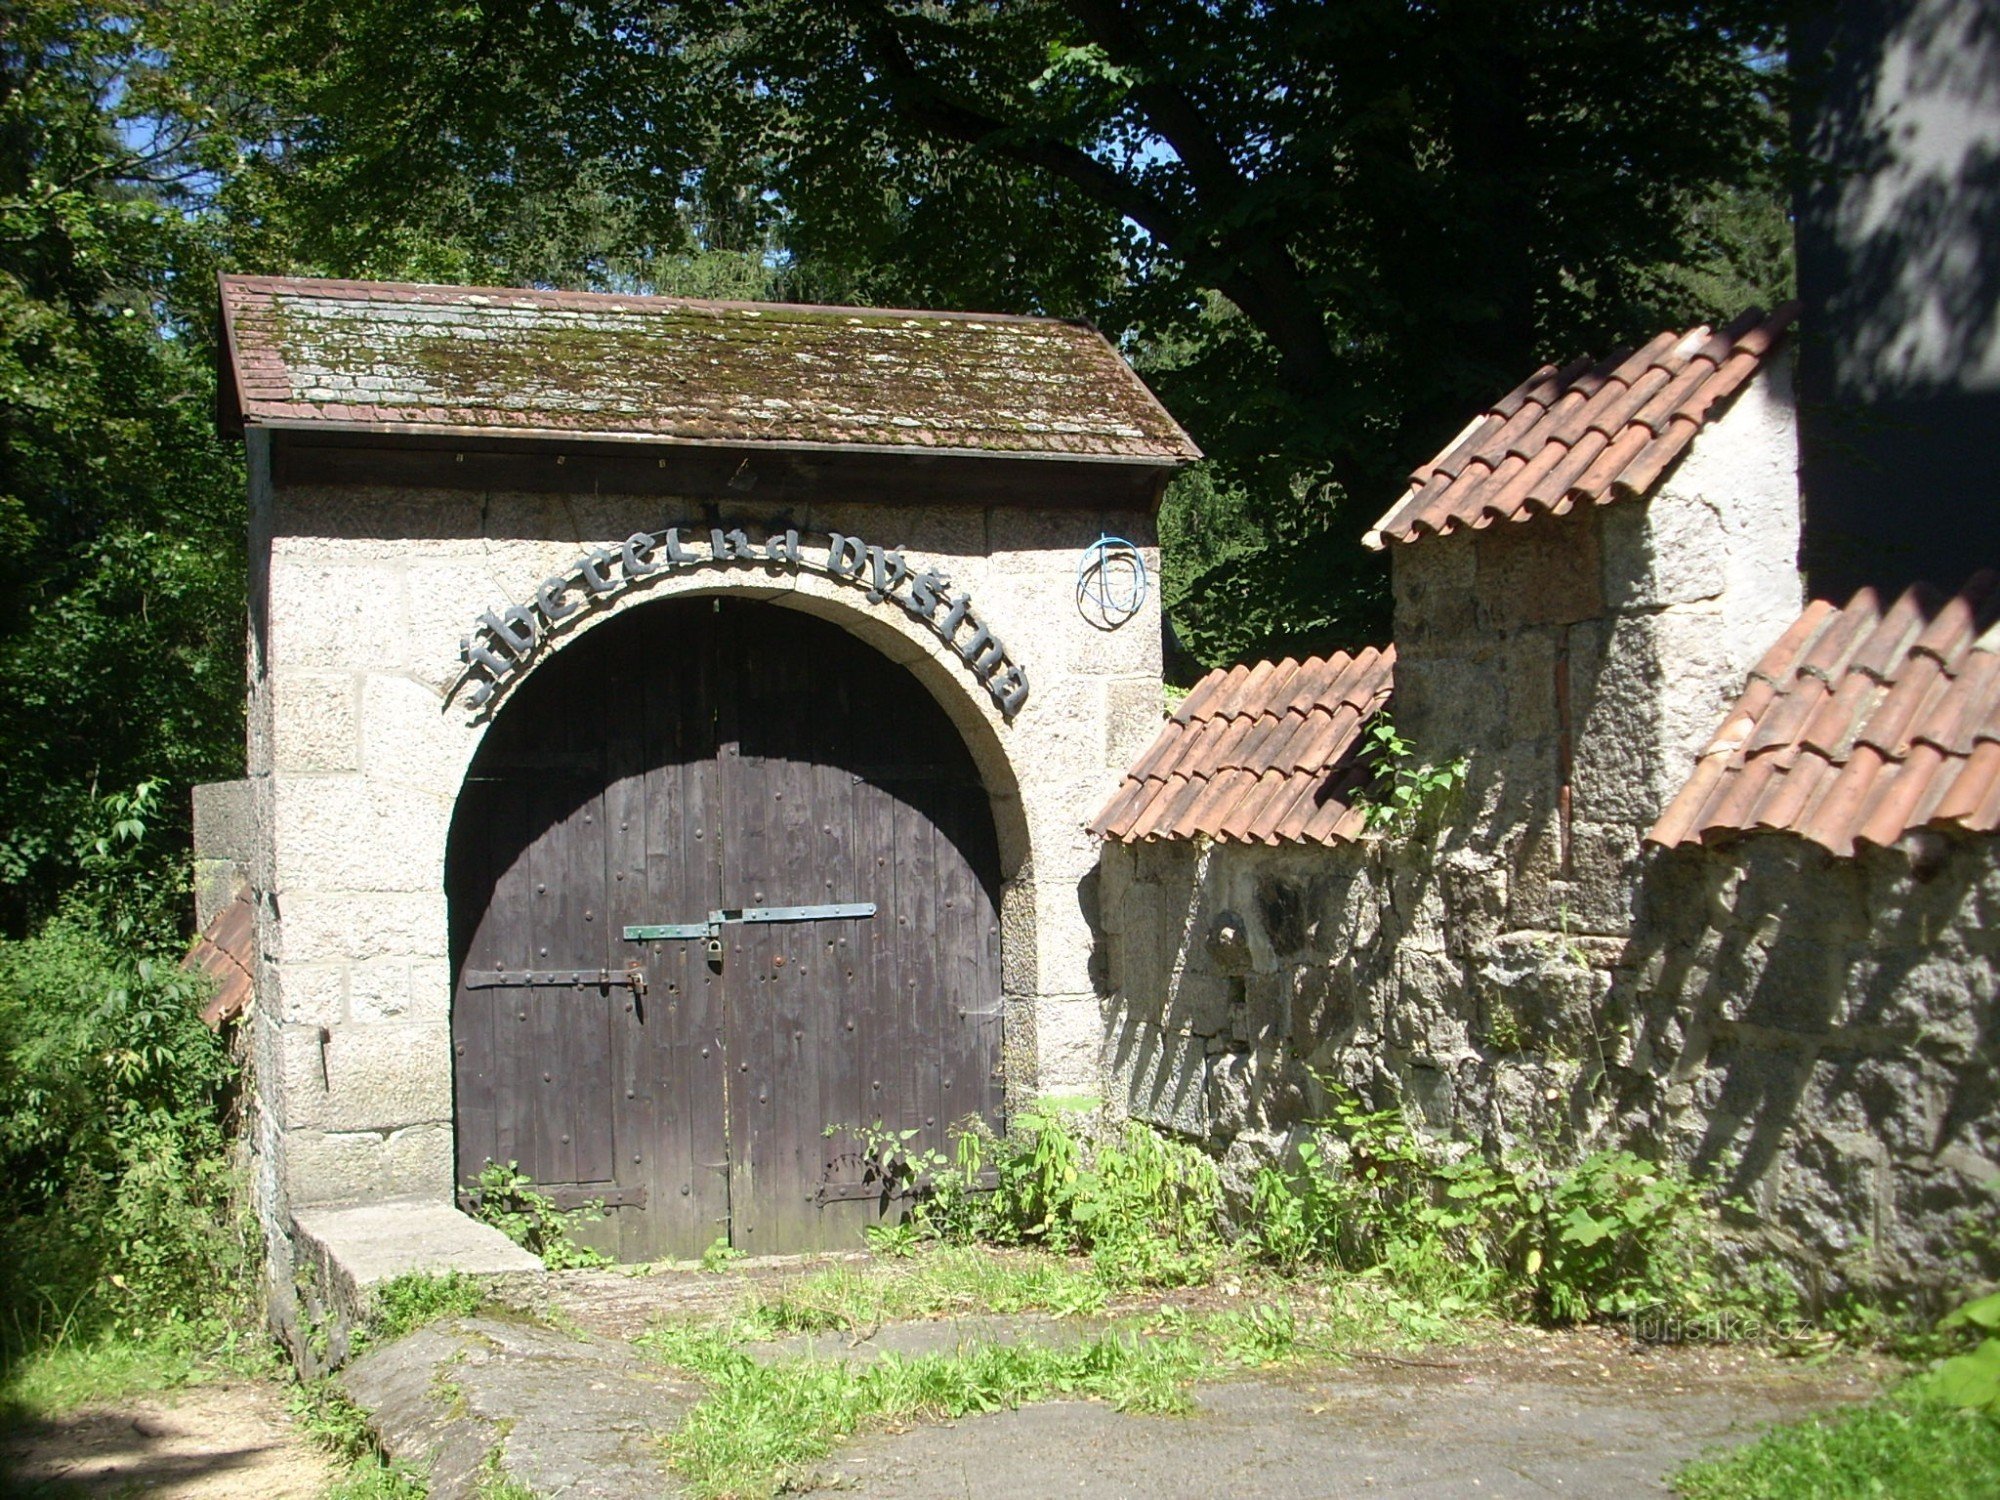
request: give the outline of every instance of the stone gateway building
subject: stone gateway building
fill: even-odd
[[[490,1164],[515,1165],[560,1203],[602,1202],[594,1243],[626,1260],[846,1246],[894,1204],[867,1170],[871,1131],[910,1131],[920,1147],[1048,1093],[1077,1094],[1209,1144],[1235,1189],[1295,1149],[1338,1085],[1462,1139],[1567,1151],[1620,1142],[1681,1159],[1756,1206],[1762,1239],[1815,1289],[1938,1282],[1967,1256],[1991,1269],[2000,1148],[1994,969],[2000,966],[2000,586],[1984,573],[1960,589],[1806,602],[1788,308],[1534,375],[1427,465],[1365,541],[1390,552],[1396,596],[1394,645],[1214,672],[1166,716],[1152,521],[1164,483],[1198,452],[1098,333],[1055,320],[226,277],[222,421],[249,446],[252,580],[248,777],[197,793],[200,910],[222,1011],[242,1010],[254,1072],[253,1146],[279,1326],[350,1306],[372,1280],[417,1266],[501,1269],[529,1262],[458,1209]],[[1383,771],[1362,749],[1386,722],[1444,792],[1410,819],[1368,814]]]
[[[282,1303],[300,1252],[336,1276],[424,1257],[510,1260],[452,1208],[488,1162],[515,1163],[559,1202],[602,1201],[599,1243],[625,1259],[698,1255],[717,1240],[764,1253],[851,1243],[884,1206],[863,1177],[863,1127],[915,1130],[929,1144],[969,1115],[1000,1125],[1010,1098],[1094,1088],[1100,1021],[1079,889],[1096,858],[1081,821],[1157,729],[1162,693],[1152,516],[1165,481],[1197,451],[1098,333],[1058,321],[228,277],[222,287],[227,337],[221,420],[249,444],[252,582],[248,777],[197,796],[204,922],[248,892],[257,1182]]]

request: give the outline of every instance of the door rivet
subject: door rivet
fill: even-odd
[[[547,1082],[551,1081],[551,1074],[546,1071],[543,1075],[544,1081]]]
[[[625,1091],[625,1096],[627,1099],[631,1099],[635,1097],[635,1091],[629,1089]]]

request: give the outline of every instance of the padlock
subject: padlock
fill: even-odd
[[[706,954],[709,961],[714,964],[721,964],[724,954],[724,947],[722,938],[718,935],[709,937],[706,941]]]

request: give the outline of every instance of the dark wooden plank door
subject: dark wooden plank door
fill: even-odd
[[[944,1145],[949,1128],[971,1116],[1001,1126],[997,864],[990,812],[969,756],[947,718],[909,675],[827,622],[760,604],[704,599],[646,607],[596,629],[528,677],[487,735],[455,817],[451,858],[460,1177],[469,1182],[488,1160],[514,1161],[562,1201],[605,1198],[608,1221],[586,1237],[627,1260],[696,1255],[719,1237],[756,1254],[852,1244],[886,1205],[866,1184],[860,1141],[867,1127],[918,1131],[917,1144]],[[875,902],[875,918],[725,924],[720,963],[693,941],[623,942],[625,925],[702,922],[712,910]],[[504,970],[621,970],[641,962],[647,989],[492,985]]]

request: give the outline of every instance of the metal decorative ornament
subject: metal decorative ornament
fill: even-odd
[[[634,534],[618,547],[596,547],[585,553],[566,571],[543,580],[526,604],[509,604],[484,612],[460,647],[464,668],[446,696],[476,711],[486,710],[572,620],[668,575],[715,568],[761,568],[771,573],[812,572],[864,590],[869,603],[893,602],[949,645],[1010,720],[1025,702],[1030,688],[1024,667],[1012,660],[1003,641],[974,612],[969,594],[952,590],[950,575],[910,562],[898,548],[884,548],[838,532],[827,533],[825,544],[804,541],[798,529],[774,527],[758,540],[736,527],[695,528],[676,526]]]
[[[1144,604],[1150,583],[1142,551],[1130,541],[1105,534],[1084,550],[1078,562],[1075,589],[1077,606],[1086,619],[1100,630],[1114,630],[1137,614]]]

